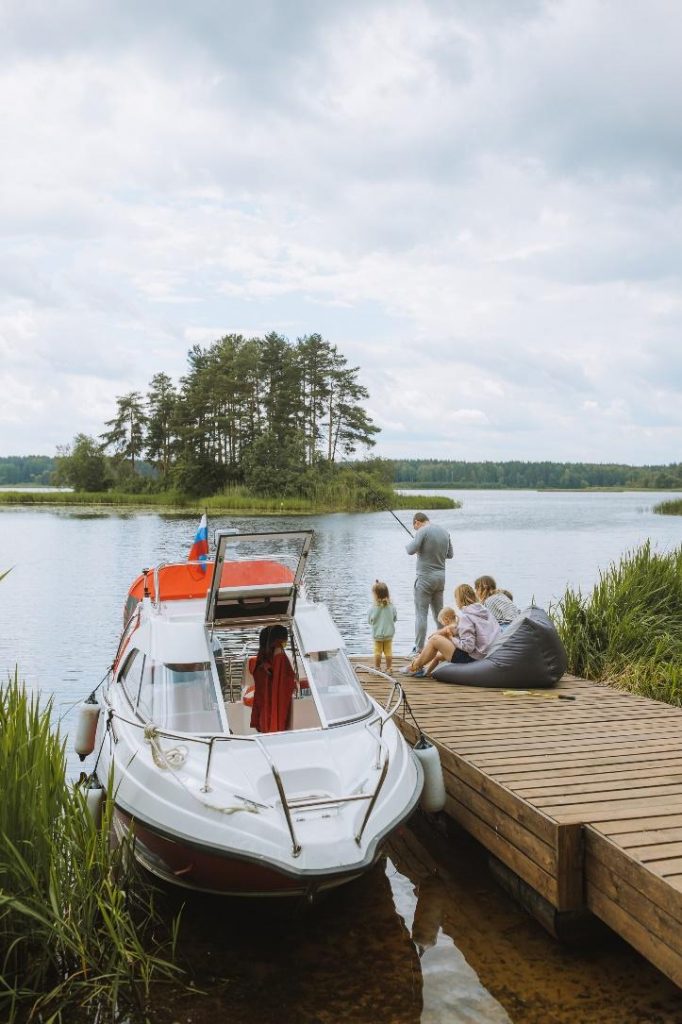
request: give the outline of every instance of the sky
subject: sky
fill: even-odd
[[[257,337],[274,330],[292,339],[318,331],[344,354],[370,392],[366,410],[381,430],[374,453],[386,457],[663,463],[680,461],[682,444],[682,60],[682,5],[675,0],[298,0],[145,0],[0,0],[0,454],[52,454],[80,432],[97,436],[115,412],[117,396],[145,388],[158,371],[180,380],[189,348],[234,332]]]

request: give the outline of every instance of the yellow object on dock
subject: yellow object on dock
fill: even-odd
[[[682,987],[682,709],[566,675],[554,691],[515,691],[474,688],[399,676],[419,725],[441,755],[447,795],[445,812],[559,912],[589,909]],[[364,687],[377,700],[385,699],[386,685],[359,674]],[[407,717],[398,722],[409,742],[417,739],[417,730]]]

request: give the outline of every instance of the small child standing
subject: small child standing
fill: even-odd
[[[386,671],[390,674],[392,667],[392,642],[395,631],[395,622],[397,618],[397,612],[390,600],[389,590],[386,583],[376,580],[372,587],[373,603],[368,613],[368,621],[372,628],[372,633],[374,644],[374,668],[379,669],[381,665],[381,658],[383,653],[386,661]]]

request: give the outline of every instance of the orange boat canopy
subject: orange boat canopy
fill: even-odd
[[[159,600],[166,601],[205,598],[212,578],[214,561],[206,561],[203,568],[197,563],[180,563],[163,566],[156,571],[151,568],[146,575],[148,589],[151,598],[156,599],[156,579],[159,586]],[[293,583],[294,573],[290,568],[278,562],[266,560],[224,562],[222,570],[220,588]],[[126,622],[143,596],[145,575],[141,573],[130,587],[124,610],[124,623]]]

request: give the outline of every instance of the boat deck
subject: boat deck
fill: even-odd
[[[439,750],[447,791],[446,812],[559,912],[589,909],[682,987],[682,709],[566,675],[555,690],[516,692],[447,685],[428,679],[399,677],[420,727]],[[387,684],[362,672],[357,666],[371,664],[371,659],[353,658],[363,686],[381,703],[387,697]],[[398,722],[410,742],[418,733],[407,716]],[[394,672],[406,662],[394,659]]]

